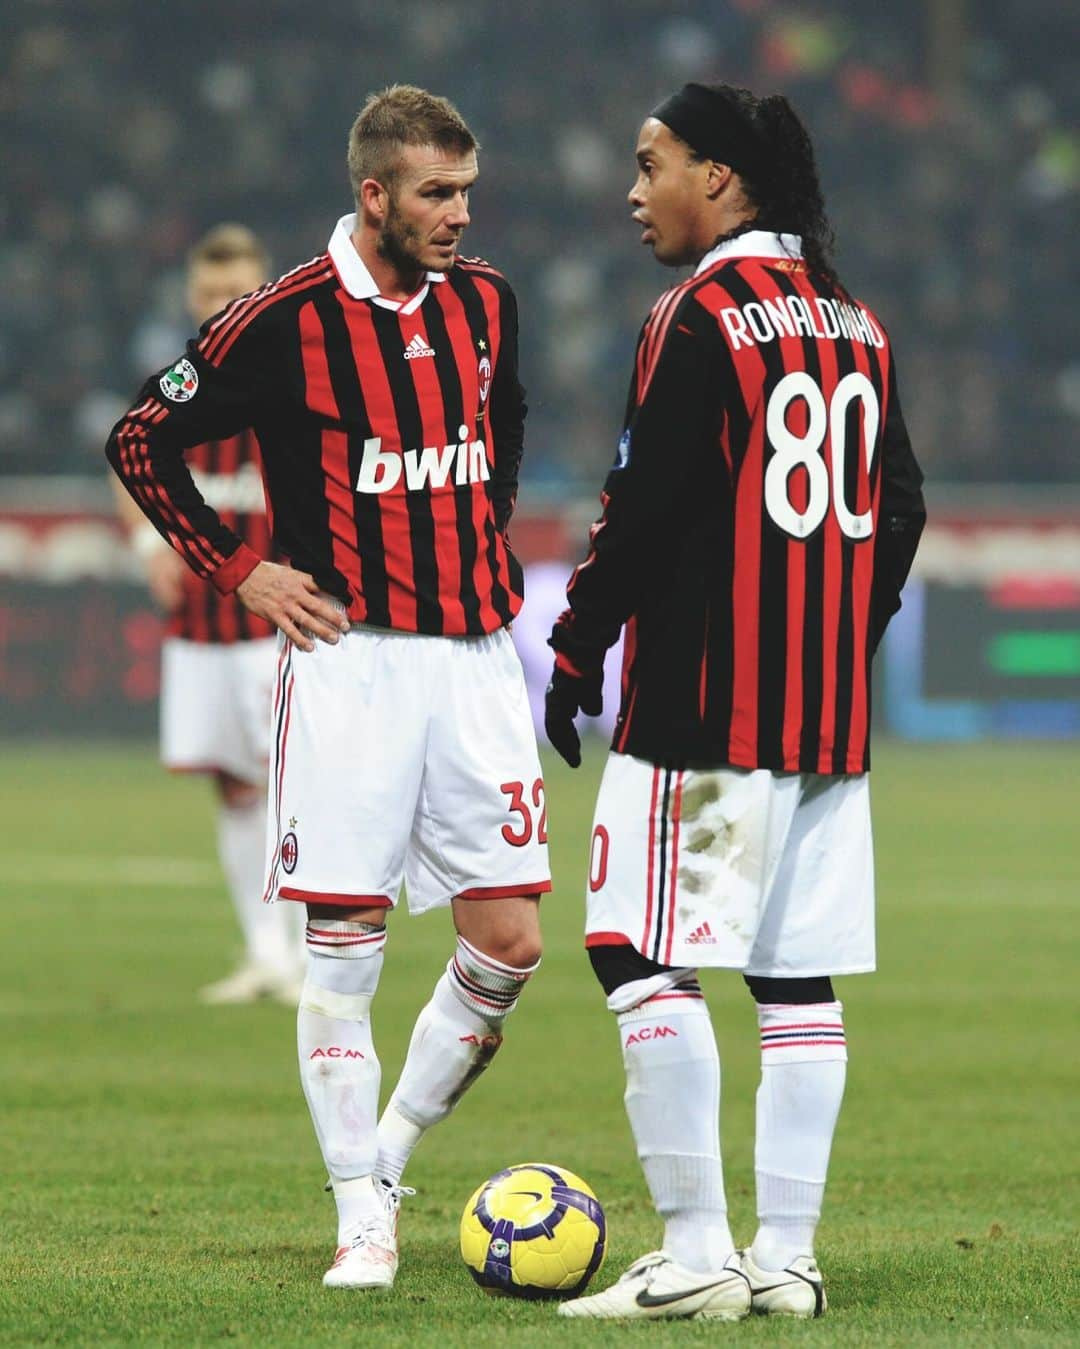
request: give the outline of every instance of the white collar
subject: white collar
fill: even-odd
[[[760,230],[752,230],[717,245],[703,257],[695,270],[696,276],[723,258],[736,257],[784,258],[791,261],[802,257],[802,241],[799,235]]]
[[[356,223],[355,212],[340,218],[328,244],[329,255],[347,292],[355,299],[373,299],[384,307],[411,313],[418,307],[427,293],[427,283],[446,281],[446,273],[427,271],[424,284],[417,293],[404,302],[392,300],[380,295],[377,285],[354,245],[351,237]]]

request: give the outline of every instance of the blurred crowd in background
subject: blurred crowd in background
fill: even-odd
[[[885,6],[866,0],[778,3],[767,0],[412,0],[403,4],[334,0],[313,8],[285,0],[187,0],[180,6],[124,0],[9,0],[0,65],[0,131],[5,184],[0,205],[0,474],[101,474],[104,434],[147,374],[174,358],[190,330],[183,306],[184,251],[206,228],[224,219],[246,222],[264,237],[281,272],[323,250],[337,217],[352,209],[344,161],[347,129],[368,92],[394,81],[416,82],[453,98],[481,140],[481,170],[465,252],[488,256],[515,284],[522,312],[522,372],[531,406],[525,475],[538,497],[594,489],[615,448],[635,334],[657,293],[676,279],[641,249],[626,203],[638,125],[656,101],[688,79],[718,80],[788,94],[813,131],[845,283],[878,312],[894,338],[908,424],[929,476],[951,482],[1058,482],[1076,478],[1080,399],[1077,212],[1080,183],[1075,13],[1069,0],[929,0]]]

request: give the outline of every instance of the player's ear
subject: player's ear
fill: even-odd
[[[733,172],[730,166],[714,161],[706,161],[706,193],[710,200],[716,200],[724,191],[731,182],[733,176]]]
[[[389,202],[389,193],[385,187],[373,178],[366,178],[361,182],[358,198],[358,207],[361,214],[373,223],[382,224],[386,218]]]

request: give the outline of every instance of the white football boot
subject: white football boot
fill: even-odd
[[[382,1211],[373,1213],[362,1219],[350,1243],[337,1249],[333,1263],[322,1279],[325,1287],[388,1288],[393,1285],[398,1266],[397,1224],[402,1196],[415,1194],[415,1189],[378,1182],[375,1188],[382,1202]]]
[[[223,978],[200,989],[198,995],[199,1001],[207,1005],[237,1005],[248,1004],[267,999],[295,1008],[298,1004],[304,977],[294,972],[249,962]]]
[[[198,995],[199,1001],[208,1005],[239,1005],[253,1003],[265,997],[273,996],[278,977],[275,971],[254,963],[243,965],[225,977],[200,989]]]
[[[827,1308],[822,1276],[814,1258],[809,1256],[799,1256],[782,1271],[763,1270],[755,1264],[749,1250],[741,1251],[742,1267],[750,1286],[753,1313],[783,1315],[801,1318],[812,1318],[821,1316]]]
[[[274,979],[268,995],[277,1003],[296,1009],[299,1003],[305,978],[302,973],[297,974],[284,972],[278,972]]]
[[[750,1287],[737,1255],[732,1255],[721,1270],[709,1273],[691,1270],[679,1264],[665,1251],[648,1253],[633,1263],[613,1286],[600,1293],[561,1303],[557,1314],[566,1317],[609,1319],[653,1319],[672,1318],[735,1321],[746,1317],[750,1310]]]

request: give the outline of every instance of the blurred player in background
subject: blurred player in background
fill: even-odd
[[[210,774],[217,794],[219,853],[244,940],[244,961],[234,973],[200,991],[207,1003],[247,1003],[266,996],[295,1005],[302,982],[304,959],[303,926],[289,907],[263,904],[267,782],[270,741],[269,714],[276,646],[273,625],[246,610],[234,594],[221,594],[193,572],[162,538],[115,479],[120,513],[146,570],[147,585],[169,620],[163,648],[160,711],[162,761],[170,770]],[[230,529],[261,555],[272,550],[255,432],[245,428],[238,433],[189,447],[186,456],[200,491]],[[220,224],[194,245],[188,257],[187,306],[198,326],[267,280],[268,256],[258,237],[242,225]]]
[[[272,835],[266,897],[307,903],[308,970],[297,1019],[301,1078],[338,1205],[338,1250],[323,1282],[335,1287],[388,1287],[395,1279],[401,1170],[425,1130],[445,1117],[499,1049],[506,1018],[540,959],[538,896],[550,889],[543,786],[524,678],[508,629],[522,602],[522,572],[506,541],[523,445],[525,403],[517,371],[517,302],[504,277],[487,263],[457,257],[478,164],[475,138],[451,103],[408,85],[371,96],[352,128],[347,156],[357,212],[339,221],[326,252],[230,307],[189,344],[186,356],[149,384],[110,437],[108,458],[156,527],[201,575],[280,629],[271,786]],[[417,1022],[402,1074],[377,1126],[380,1069],[369,1016],[382,965],[387,910],[396,903],[404,875],[411,912],[451,905],[458,938],[454,954]],[[199,494],[181,453],[187,446],[249,426],[258,433],[278,543],[293,567],[263,561]]]
[[[640,129],[632,213],[659,262],[695,271],[659,299],[640,334],[624,429],[587,559],[575,572],[551,640],[557,659],[547,697],[547,734],[568,763],[581,761],[574,715],[598,710],[604,655],[625,624],[622,702],[595,813],[587,903],[587,948],[620,1030],[629,1118],[653,1201],[666,1222],[663,1249],[639,1259],[611,1289],[561,1306],[568,1317],[741,1317],[751,1310],[812,1317],[826,1308],[813,1242],[846,1072],[845,1029],[829,976],[870,971],[875,965],[873,869],[868,786],[870,665],[910,568],[925,516],[919,471],[903,424],[890,343],[876,317],[842,287],[829,261],[829,231],[809,137],[785,98],[692,83],[658,107]],[[762,1053],[755,1154],[759,1227],[750,1250],[736,1253],[728,1224],[719,1141],[720,1069],[712,1026],[697,979],[697,966],[739,968],[757,1004]]]

